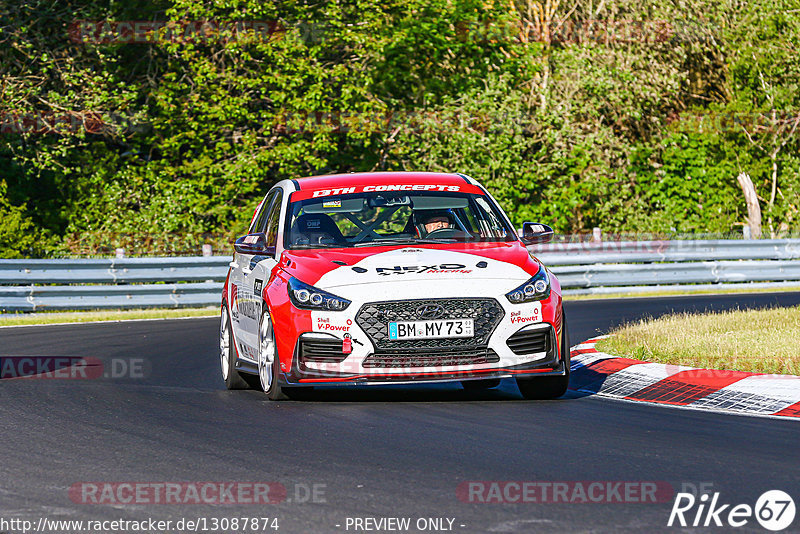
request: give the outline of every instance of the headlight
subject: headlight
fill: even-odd
[[[537,274],[529,280],[520,286],[505,295],[511,303],[517,304],[534,301],[543,300],[550,296],[550,281],[546,269],[542,266]]]
[[[329,311],[341,311],[345,309],[350,305],[351,301],[341,298],[302,282],[295,278],[291,278],[288,283],[288,293],[291,303],[298,308],[305,309]]]

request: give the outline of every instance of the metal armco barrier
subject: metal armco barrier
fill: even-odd
[[[529,250],[546,262],[549,266],[594,264],[599,263],[630,263],[708,261],[725,260],[781,260],[800,259],[800,239],[785,239],[781,240],[754,240],[750,241],[730,240],[711,240],[645,241],[565,243],[553,243],[531,246]]]
[[[722,288],[748,289],[779,288],[789,286],[800,286],[800,239],[777,240],[699,240],[551,243],[529,247],[532,253],[541,259],[558,276],[565,294],[597,294],[615,292],[642,292],[660,289],[671,289],[688,292]]]
[[[553,267],[551,270],[557,275],[564,288],[613,286],[618,287],[644,285],[662,285],[696,283],[751,282],[800,280],[800,261],[795,260],[783,261],[744,261],[733,261],[636,264],[601,264]]]
[[[583,243],[554,243],[529,247],[558,277],[566,294],[584,294],[618,292],[636,292],[671,289],[687,292],[719,288],[775,288],[789,285],[800,286],[800,239],[733,241],[646,241]],[[0,260],[0,311],[33,311],[75,309],[218,306],[230,256],[206,257],[144,258],[62,260]]]
[[[21,284],[122,283],[157,282],[178,282],[208,280],[224,280],[230,260],[230,256],[212,256],[208,257],[136,258],[25,260],[0,260],[0,284]]]
[[[220,304],[222,285],[219,281],[206,283],[121,285],[105,286],[98,285],[86,286],[0,286],[0,309],[8,311],[77,310],[107,308],[153,308],[200,307]]]
[[[73,310],[111,308],[166,308],[215,306],[220,304],[222,288],[231,256],[203,257],[78,259],[74,260],[0,260],[0,310],[11,311]]]

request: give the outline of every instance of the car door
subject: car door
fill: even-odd
[[[282,189],[274,189],[268,193],[249,230],[249,234],[264,232],[267,236],[267,252],[262,255],[235,253],[233,262],[236,266],[232,271],[231,319],[239,356],[248,360],[257,361],[257,349],[258,345],[257,332],[263,304],[262,293],[264,286],[269,279],[272,270],[277,264],[276,256],[279,221],[283,199]]]

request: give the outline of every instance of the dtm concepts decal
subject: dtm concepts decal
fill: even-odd
[[[313,192],[312,198],[328,196],[351,194],[363,192],[405,191],[428,191],[451,192],[460,192],[461,186],[424,184],[392,184],[390,185],[373,185],[346,187],[327,189],[321,189]]]

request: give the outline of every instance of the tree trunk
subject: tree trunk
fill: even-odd
[[[744,193],[748,213],[747,220],[747,224],[750,229],[750,234],[753,239],[758,239],[762,237],[761,229],[762,219],[761,210],[755,189],[751,179],[747,173],[742,172],[737,176],[737,180]]]

